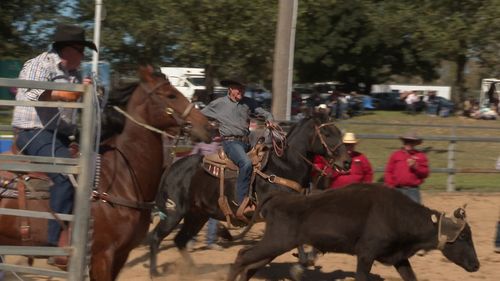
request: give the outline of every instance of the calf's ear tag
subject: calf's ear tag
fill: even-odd
[[[437,223],[438,221],[438,219],[436,215],[434,214],[431,215],[431,220],[433,223]]]

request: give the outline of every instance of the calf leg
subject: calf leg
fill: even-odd
[[[408,259],[405,259],[395,264],[394,266],[404,281],[417,281],[416,276],[413,270],[412,269],[411,264],[410,264]]]
[[[240,277],[239,281],[248,281],[258,270],[259,269],[272,261],[275,257],[270,258],[264,259],[246,266],[240,275]]]
[[[371,270],[374,261],[375,260],[371,257],[360,255],[358,255],[357,259],[356,280],[357,281],[368,281],[369,279],[369,274]]]
[[[244,276],[241,277],[240,280],[247,280],[261,267],[265,265],[276,257],[292,249],[298,245],[292,241],[280,241],[279,245],[275,245],[278,243],[273,243],[274,238],[265,235],[263,239],[254,246],[240,250],[236,259],[230,270],[227,280],[230,281],[234,281],[241,272],[244,272]]]

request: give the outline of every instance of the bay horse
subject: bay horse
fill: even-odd
[[[211,139],[210,128],[207,118],[194,108],[190,102],[162,76],[154,75],[152,67],[140,67],[139,72],[140,81],[128,88],[129,98],[123,113],[126,117],[121,133],[110,137],[101,143],[106,148],[101,154],[101,169],[98,186],[94,189],[91,207],[91,213],[93,220],[91,239],[91,256],[89,268],[90,281],[110,281],[115,280],[126,261],[131,250],[142,242],[147,234],[151,219],[151,212],[163,170],[163,159],[162,132],[186,125],[190,130],[190,135],[193,140],[207,142]],[[20,217],[10,216],[0,216],[0,245],[24,245],[19,234]],[[32,237],[31,246],[42,246],[46,245],[47,220],[31,219]],[[44,211],[49,210],[47,198],[43,200],[29,200],[29,208]],[[11,208],[19,208],[18,199],[0,198],[0,207]]]
[[[186,245],[201,229],[210,217],[222,221],[226,219],[218,205],[219,191],[219,179],[211,175],[201,166],[202,157],[198,155],[193,155],[179,160],[172,165],[168,173],[163,177],[157,199],[157,208],[167,216],[161,220],[149,235],[150,251],[150,276],[158,275],[157,266],[157,256],[160,242],[183,220],[183,224],[174,239],[175,244],[186,261],[193,263],[186,249]],[[279,157],[274,149],[270,154],[268,163],[262,170],[265,174],[272,175],[294,181],[302,187],[308,187],[310,179],[311,166],[314,155],[318,154],[335,160],[336,165],[348,169],[351,160],[343,144],[341,131],[332,123],[324,123],[322,119],[314,117],[300,121],[291,128],[286,137],[287,145]],[[269,191],[276,190],[286,192],[293,191],[287,187],[272,183],[257,175],[255,182],[255,194],[259,202],[264,200]],[[234,197],[234,181],[226,181],[225,194],[230,201]],[[166,208],[166,202],[175,203],[175,208]],[[234,213],[237,207],[231,204]]]

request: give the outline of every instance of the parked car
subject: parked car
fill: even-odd
[[[404,110],[406,107],[404,100],[400,99],[400,94],[397,92],[383,92],[379,93],[373,93],[371,94],[372,98],[372,103],[377,110]]]

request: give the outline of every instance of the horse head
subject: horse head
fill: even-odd
[[[195,106],[173,86],[169,82],[163,74],[154,73],[152,66],[147,67],[140,67],[139,71],[140,81],[138,88],[143,94],[138,97],[135,101],[130,101],[127,107],[143,107],[144,117],[144,123],[163,131],[168,130],[177,130],[178,133],[188,133],[193,141],[200,141],[209,142],[211,138],[211,128],[207,118],[198,110],[193,107]]]
[[[315,154],[324,156],[333,167],[338,170],[350,170],[351,159],[345,146],[342,141],[342,133],[333,122],[329,122],[323,123],[321,119],[313,118],[315,128],[313,138],[311,150]]]

